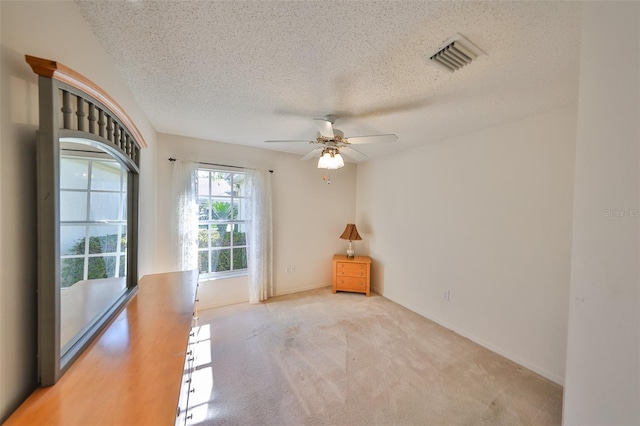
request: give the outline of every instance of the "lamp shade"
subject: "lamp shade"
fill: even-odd
[[[355,224],[347,224],[347,225],[344,231],[340,237],[342,239],[352,241],[362,240],[361,236],[359,235]]]
[[[334,165],[336,169],[344,167],[345,164],[341,154],[337,153],[334,156]]]

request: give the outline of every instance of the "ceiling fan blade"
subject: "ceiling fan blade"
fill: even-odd
[[[341,154],[344,154],[353,159],[357,161],[362,161],[368,158],[367,157],[367,156],[359,151],[347,146],[342,146],[339,150]]]
[[[359,136],[351,137],[346,138],[350,144],[357,144],[378,143],[385,143],[394,142],[398,139],[397,135],[393,134],[384,134],[380,135]]]
[[[263,142],[268,143],[303,143],[301,142],[310,143],[314,142],[312,141],[311,141],[307,139],[308,140],[267,140]]]
[[[327,138],[332,139],[334,138],[334,134],[333,129],[332,122],[325,118],[315,118],[314,121],[318,128],[320,135]]]
[[[313,150],[300,159],[303,160],[308,160],[314,157],[319,157],[323,149],[323,147],[321,147]]]

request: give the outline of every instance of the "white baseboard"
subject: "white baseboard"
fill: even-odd
[[[233,300],[228,300],[223,303],[211,304],[203,305],[205,304],[198,304],[197,310],[204,310],[217,308],[241,303],[248,303],[248,299],[244,298]]]
[[[307,291],[329,287],[333,284],[321,284],[299,288],[290,289],[285,291],[277,292],[272,297],[282,296]],[[198,310],[204,310],[211,309],[242,303],[248,303],[248,298],[239,298],[241,299],[229,300],[222,303],[212,304],[198,304]]]
[[[275,293],[273,297],[281,296],[291,294],[318,289],[332,286],[332,282],[328,284],[320,284],[306,287],[290,289],[285,291],[277,292]]]
[[[410,306],[387,296],[382,296],[434,322],[472,341],[496,353],[533,372],[561,386],[565,384],[564,378],[550,372],[545,369],[522,359],[501,348],[494,345],[472,334],[468,333],[449,323],[433,316],[419,309]],[[382,294],[376,291],[378,294]]]

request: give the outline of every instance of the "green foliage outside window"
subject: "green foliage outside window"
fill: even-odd
[[[211,220],[215,221],[232,220],[237,218],[238,211],[237,207],[228,202],[222,201],[202,201],[199,206],[199,220],[209,220],[208,216],[208,212],[211,211]]]
[[[247,256],[245,247],[233,247],[233,269],[231,266],[231,250],[228,248],[223,248],[219,250],[211,250],[211,271],[209,268],[208,251],[201,251],[199,258],[199,267],[200,273],[218,272],[243,269],[247,269]],[[218,247],[230,247],[231,234],[233,234],[233,246],[246,245],[246,233],[237,231],[238,225],[234,225],[233,232],[226,232],[227,224],[222,225],[211,225],[211,235],[212,247],[215,240],[222,240]],[[200,228],[198,236],[198,246],[206,249],[208,241],[208,228]]]

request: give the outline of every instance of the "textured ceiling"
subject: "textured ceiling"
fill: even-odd
[[[311,118],[332,114],[339,115],[335,126],[349,136],[384,133],[396,133],[400,139],[392,145],[360,145],[358,149],[374,158],[392,149],[404,149],[481,129],[558,107],[567,106],[577,101],[581,3],[575,2],[317,1],[81,1],[76,3],[157,131],[304,154],[311,149],[307,144],[264,144],[265,139],[313,139],[317,130]],[[451,75],[427,65],[427,56],[457,32],[465,36],[488,54]]]

